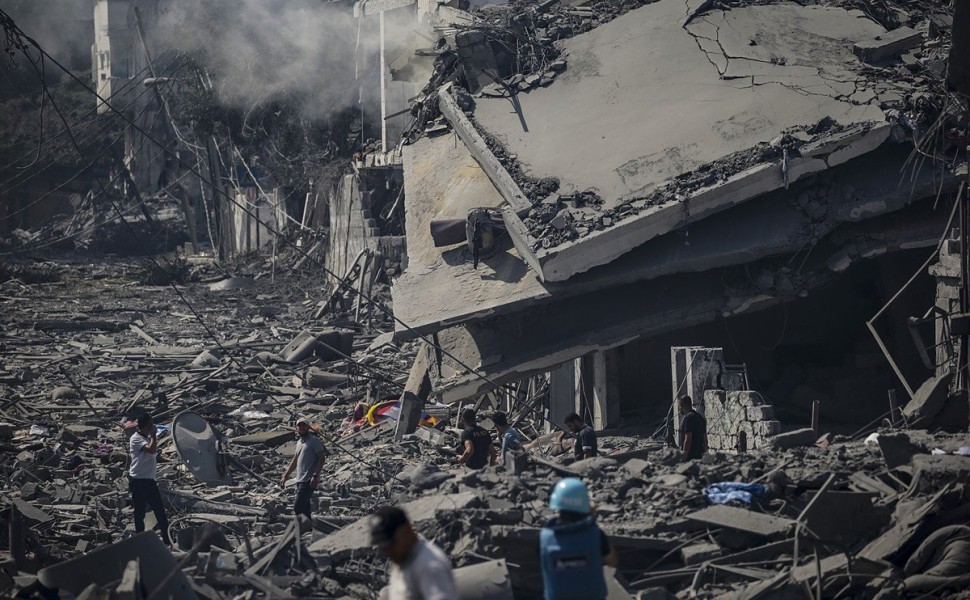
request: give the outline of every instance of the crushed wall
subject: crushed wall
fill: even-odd
[[[781,432],[781,423],[774,419],[774,411],[772,405],[767,405],[759,393],[751,391],[740,391],[726,392],[722,390],[709,390],[704,393],[704,403],[701,411],[707,420],[708,442],[711,451],[736,452],[742,433],[746,441],[747,450],[766,448],[770,446],[770,437]]]

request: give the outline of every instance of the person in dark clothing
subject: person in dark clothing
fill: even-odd
[[[568,478],[557,482],[550,497],[550,508],[558,512],[558,517],[550,520],[540,532],[540,562],[543,578],[545,600],[596,600],[608,597],[608,591],[603,570],[604,565],[616,567],[618,563],[618,556],[605,533],[596,524],[587,487],[580,479]]]
[[[590,425],[586,424],[582,418],[576,413],[572,413],[567,415],[564,422],[567,428],[575,434],[574,451],[574,456],[575,460],[580,460],[593,457],[598,455],[597,439],[595,431]]]
[[[496,452],[493,445],[490,433],[485,429],[476,424],[476,411],[469,407],[462,412],[462,420],[464,427],[461,436],[462,452],[457,459],[459,463],[473,469],[482,469],[488,464],[494,466],[496,463]]]
[[[706,424],[704,417],[694,410],[691,396],[684,395],[679,398],[679,411],[682,417],[680,427],[680,447],[684,456],[684,460],[693,460],[702,458],[708,447]]]

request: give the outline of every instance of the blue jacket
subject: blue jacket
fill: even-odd
[[[543,577],[545,600],[594,600],[605,599],[608,593],[604,575],[601,542],[602,534],[591,516],[580,521],[569,523],[554,522],[540,531],[540,561]]]

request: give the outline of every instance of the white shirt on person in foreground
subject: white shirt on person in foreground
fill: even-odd
[[[131,437],[129,441],[129,448],[131,457],[131,461],[129,469],[129,477],[136,479],[150,479],[154,480],[156,476],[157,463],[156,454],[143,451],[144,446],[150,443],[150,439],[139,432],[135,432]]]
[[[388,600],[458,600],[458,595],[449,558],[442,550],[418,534],[418,539],[405,564],[401,566],[391,563],[387,594]]]

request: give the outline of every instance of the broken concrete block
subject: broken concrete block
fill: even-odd
[[[31,504],[20,499],[14,499],[13,504],[20,513],[24,521],[34,524],[44,524],[53,520],[53,517],[47,513],[37,508]]]
[[[927,427],[934,417],[943,407],[947,399],[949,384],[951,377],[948,373],[927,379],[915,392],[912,398],[902,410],[902,414],[910,425],[917,425],[921,427]]]
[[[927,450],[911,442],[908,436],[904,433],[899,433],[891,434],[885,433],[878,436],[877,441],[887,466],[890,470],[897,467],[910,464],[913,458],[917,454],[928,454]]]
[[[52,390],[51,395],[52,400],[58,401],[61,400],[68,400],[77,399],[79,396],[77,391],[73,387],[65,386],[59,386]]]
[[[827,490],[815,495],[799,518],[813,537],[819,541],[849,546],[861,539],[867,539],[880,531],[891,520],[888,508],[873,506],[878,494],[856,492]]]
[[[286,443],[294,440],[295,433],[293,431],[285,430],[283,431],[268,431],[255,433],[231,438],[232,444],[249,445],[262,445],[270,448],[280,446]]]
[[[505,560],[500,559],[462,567],[454,570],[454,578],[459,600],[513,600],[513,595],[511,581]]]
[[[218,350],[212,349],[214,350],[205,350],[195,357],[195,359],[190,363],[192,367],[203,368],[212,368],[217,367],[221,364],[220,355],[221,354]]]
[[[597,456],[573,462],[569,465],[570,469],[579,474],[586,477],[600,477],[605,471],[614,470],[617,466],[617,462],[613,459],[601,456]]]
[[[793,529],[795,524],[794,520],[774,516],[725,505],[716,505],[685,515],[688,520],[749,533],[765,537],[784,537]]]
[[[76,558],[41,569],[37,574],[38,579],[45,587],[66,590],[76,595],[80,593],[93,583],[103,586],[121,579],[129,561],[137,558],[140,562],[152,567],[141,573],[142,583],[146,589],[157,590],[161,597],[183,598],[187,600],[197,600],[197,596],[187,576],[178,566],[173,555],[163,544],[155,533],[149,531],[140,533],[120,542],[103,547]]]
[[[906,51],[918,47],[922,41],[922,33],[908,27],[902,27],[872,39],[855,43],[852,50],[863,62],[873,63],[897,56]]]
[[[766,420],[752,423],[753,432],[754,436],[766,438],[776,436],[781,433],[781,422],[774,420]]]
[[[933,493],[953,482],[965,482],[970,481],[970,457],[958,455],[939,455],[921,454],[913,457],[912,462],[914,488],[923,493]]]
[[[627,461],[623,464],[623,468],[635,476],[641,476],[650,466],[652,464],[645,460],[634,458]]]
[[[317,389],[324,389],[336,386],[348,381],[347,374],[335,373],[323,370],[317,367],[310,367],[305,374],[304,381],[307,387]]]
[[[657,586],[658,587],[653,587],[642,590],[636,595],[636,600],[676,600],[677,596],[673,594],[663,587]]]
[[[700,543],[687,546],[681,549],[681,556],[685,566],[697,565],[721,555],[721,548],[717,544],[707,543]]]
[[[773,407],[769,405],[763,405],[759,406],[752,406],[746,407],[745,414],[746,412],[746,418],[751,421],[755,421],[772,420],[774,417]]]
[[[774,448],[786,449],[805,446],[810,446],[814,444],[818,436],[814,430],[810,428],[803,428],[791,432],[781,433],[770,438],[771,443]]]

